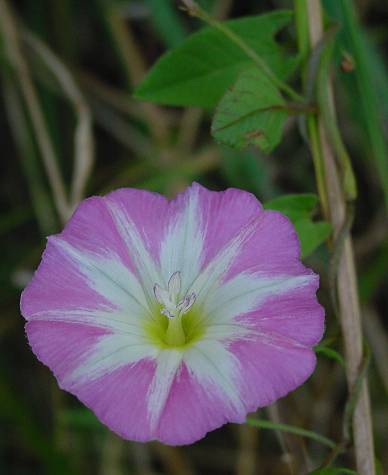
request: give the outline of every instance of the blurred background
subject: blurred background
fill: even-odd
[[[95,419],[92,413],[70,395],[60,391],[48,369],[38,362],[28,347],[19,308],[20,293],[37,266],[48,235],[59,232],[64,221],[81,197],[104,193],[119,187],[140,187],[172,196],[194,180],[216,191],[232,186],[251,191],[263,202],[285,193],[315,192],[314,174],[309,151],[299,132],[297,117],[288,121],[283,142],[269,157],[253,149],[238,151],[218,146],[210,136],[211,111],[161,107],[136,101],[130,94],[162,52],[179,45],[187,35],[203,26],[185,14],[174,0],[87,0],[0,0],[0,71],[2,100],[0,104],[1,177],[0,196],[0,474],[106,474],[110,475],[273,474],[302,474],[324,459],[326,448],[290,434],[228,424],[192,446],[173,449],[157,443],[139,444],[120,440]],[[336,0],[324,0],[327,16],[343,26],[339,32],[334,73],[337,105],[342,132],[354,164],[360,190],[354,228],[354,236],[365,332],[373,352],[369,374],[377,458],[388,471],[388,228],[386,211],[388,202],[388,3],[377,0],[349,1],[353,14],[345,17]],[[307,384],[263,412],[270,420],[312,429],[336,440],[341,436],[341,418],[347,394],[342,360],[319,355],[317,370]],[[288,0],[208,0],[200,3],[217,18],[224,19],[262,13],[279,8],[293,8]],[[327,309],[327,339],[340,356],[342,350],[339,327],[328,302],[328,250],[322,245],[305,262],[321,274],[322,284],[320,299]],[[295,50],[294,28],[281,32],[281,43]],[[340,461],[351,467],[351,452]]]

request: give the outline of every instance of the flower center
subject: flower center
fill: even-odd
[[[181,275],[179,271],[172,274],[168,282],[167,290],[156,283],[154,286],[154,294],[157,301],[161,306],[160,314],[167,316],[168,322],[165,337],[165,341],[168,345],[179,346],[186,344],[186,336],[182,324],[182,316],[190,311],[196,300],[196,296],[194,292],[188,293],[181,299]]]

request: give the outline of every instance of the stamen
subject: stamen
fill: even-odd
[[[174,273],[173,273],[168,282],[168,291],[171,299],[178,295],[181,289],[181,279],[180,272],[178,271]]]
[[[185,295],[183,299],[179,300],[179,294],[181,290],[181,275],[179,271],[175,271],[171,276],[168,282],[167,290],[163,288],[158,284],[154,284],[154,294],[157,301],[162,306],[161,313],[170,319],[186,314],[191,309],[195,302],[196,296],[194,292]]]
[[[192,292],[192,293],[186,296],[177,306],[177,308],[181,314],[184,314],[188,312],[191,308],[195,302],[196,298],[196,296],[194,292]]]

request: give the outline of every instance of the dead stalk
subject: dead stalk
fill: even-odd
[[[338,269],[338,286],[339,316],[343,334],[348,386],[352,388],[357,378],[363,357],[361,317],[360,307],[357,290],[356,274],[352,244],[352,240],[349,235],[345,240],[343,250]],[[375,474],[372,428],[367,380],[364,380],[359,398],[353,415],[353,432],[357,467],[359,475],[371,475]],[[334,236],[338,235],[344,222],[346,214],[346,208],[335,157],[329,143],[325,129],[321,119],[318,118],[320,143],[322,154],[330,217],[334,230]],[[307,3],[308,7],[309,25],[311,46],[313,47],[319,42],[323,35],[323,21],[320,0],[309,0]],[[332,96],[332,84],[328,83],[327,85]]]

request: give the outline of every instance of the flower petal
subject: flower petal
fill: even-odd
[[[216,387],[223,396],[225,404],[229,406],[239,414],[245,414],[243,405],[240,399],[238,390],[239,374],[239,365],[233,354],[228,351],[220,342],[214,341],[200,341],[190,348],[185,353],[184,360],[190,372],[194,375],[198,382],[206,387],[208,385]]]
[[[256,218],[262,211],[261,205],[253,195],[238,190],[230,189],[224,192],[212,192],[194,182],[184,193],[178,195],[170,204],[167,220],[168,224],[166,233],[163,238],[161,249],[160,260],[164,280],[168,279],[173,272],[180,271],[182,279],[182,293],[185,294],[190,289],[198,294],[204,287],[215,284],[227,269],[235,256],[241,243],[251,231],[251,220]],[[208,268],[205,275],[201,275],[203,268],[207,266],[217,254],[218,259]]]
[[[121,335],[113,334],[102,337],[94,347],[88,352],[87,356],[70,374],[66,375],[64,381],[67,387],[75,388],[87,382],[113,372],[117,369],[128,364],[133,364],[145,358],[155,358],[158,350],[144,339],[128,334]]]
[[[149,221],[154,216],[146,216],[137,225],[134,216],[139,217],[133,208],[133,203],[128,201],[129,195],[122,190],[121,193],[117,192],[112,193],[105,198],[105,202],[110,213],[115,226],[119,234],[134,262],[137,273],[147,297],[151,303],[154,296],[154,284],[161,281],[161,277],[156,255],[160,240],[160,234],[153,236],[144,233],[144,229]],[[133,196],[138,197],[135,193]],[[158,221],[160,224],[160,216]],[[158,228],[157,231],[162,232]],[[151,242],[152,246],[148,244]]]
[[[232,343],[229,349],[240,362],[241,391],[240,396],[249,412],[255,411],[259,407],[265,406],[284,396],[302,384],[311,374],[315,368],[316,358],[313,350],[294,341],[277,335],[259,335],[255,338]]]
[[[155,362],[149,359],[144,359],[136,363],[123,366],[96,379],[91,380],[74,389],[62,385],[61,387],[72,392],[87,406],[91,408],[98,418],[112,430],[125,439],[145,442],[153,439],[148,421],[149,412],[147,400],[147,395],[155,373]]]
[[[185,194],[193,199],[195,197],[197,220],[200,226],[200,231],[203,236],[203,266],[205,266],[231,241],[240,233],[242,228],[246,227],[252,220],[258,218],[263,212],[262,206],[253,194],[244,191],[232,188],[219,192],[210,191],[195,182],[187,190]]]
[[[306,269],[300,261],[300,245],[295,231],[290,221],[278,212],[264,211],[256,198],[249,193],[234,189],[229,189],[224,192],[211,192],[195,183],[183,194],[178,197],[175,204],[171,203],[174,211],[180,203],[182,210],[180,219],[175,217],[176,228],[174,237],[170,232],[164,240],[169,243],[167,256],[163,255],[164,247],[162,243],[162,267],[166,268],[174,260],[174,265],[170,265],[169,272],[184,266],[189,267],[191,283],[186,279],[184,288],[196,293],[198,303],[203,302],[211,291],[218,287],[220,283],[242,273],[258,274],[270,278],[276,275],[285,276],[302,275],[306,274]],[[188,254],[192,253],[188,259],[190,266],[186,263],[180,264],[178,258]],[[195,249],[187,249],[187,241],[191,242]],[[180,252],[183,241],[186,247]],[[202,269],[197,269],[199,263]]]
[[[50,238],[41,264],[32,281],[23,293],[21,305],[23,314],[27,320],[37,319],[51,321],[77,322],[110,329],[117,332],[128,331],[130,327],[138,326],[144,318],[151,318],[151,314],[146,301],[142,288],[134,275],[123,264],[117,256],[111,255],[101,256],[77,249],[60,237],[55,236]]]
[[[316,276],[311,273],[295,276],[282,275],[269,277],[260,275],[243,274],[243,273],[234,277],[210,292],[208,294],[203,306],[204,320],[211,322],[222,322],[226,323],[233,320],[240,315],[249,312],[261,304],[270,297],[281,295],[292,290],[306,287],[312,282],[316,280]]]
[[[113,430],[125,438],[142,441],[155,439],[174,445],[195,442],[207,432],[229,421],[243,423],[247,412],[274,401],[299,385],[312,373],[316,358],[310,347],[320,339],[323,328],[323,312],[315,298],[318,278],[300,262],[298,237],[288,219],[276,212],[264,211],[254,195],[234,189],[216,193],[194,184],[170,203],[159,195],[137,190],[120,190],[102,198],[93,198],[82,203],[62,233],[50,238],[40,267],[22,297],[22,311],[27,321],[26,330],[31,345],[38,358],[53,370],[61,387],[73,393]],[[144,322],[152,317],[157,322],[163,321],[157,302],[179,308],[181,318],[189,318],[191,330],[196,339],[185,347],[167,349],[153,338]],[[195,324],[203,326],[195,333]]]
[[[32,280],[22,294],[21,301],[21,306],[22,314],[27,320],[33,318],[34,314],[38,314],[55,309],[100,308],[109,308],[113,304],[101,295],[90,285],[88,279],[73,259],[60,248],[54,244],[53,240],[49,239],[39,267],[33,276]]]
[[[163,235],[160,252],[160,265],[164,283],[167,283],[171,276],[179,270],[181,279],[181,290],[183,295],[186,293],[188,288],[196,277],[197,277],[201,267],[204,238],[199,207],[199,198],[195,188],[190,188],[191,191],[180,194],[170,202],[168,213],[165,218],[167,224],[165,233]]]
[[[105,204],[111,217],[118,219],[113,222],[118,230],[122,243],[133,244],[139,237],[141,247],[144,247],[155,263],[159,258],[161,235],[165,233],[166,222],[165,217],[169,206],[169,202],[166,198],[159,194],[137,189],[123,188],[110,193],[103,198]],[[142,250],[132,248],[131,246],[129,255],[131,256],[134,250],[138,255]],[[126,246],[125,251],[128,255],[128,249]],[[132,230],[135,235],[131,235]]]
[[[240,394],[239,383],[240,377],[239,360],[221,344],[216,341],[203,341],[189,349],[184,355],[184,361],[171,386],[170,393],[161,416],[156,434],[158,440],[171,445],[179,445],[192,443],[204,436],[208,431],[213,430],[228,422],[244,422],[246,415],[246,408]]]
[[[314,276],[307,285],[298,287],[291,289],[287,289],[283,292],[270,296],[250,312],[239,316],[236,320],[244,325],[255,329],[260,332],[275,332],[287,338],[291,338],[305,345],[312,346],[318,343],[322,337],[324,330],[324,309],[318,302],[315,293],[317,289],[319,281],[318,276]]]
[[[157,357],[157,364],[154,377],[148,393],[148,403],[149,415],[148,419],[151,432],[154,433],[157,428],[167,400],[169,396],[171,387],[181,363],[183,355],[182,351],[172,349],[170,350],[162,350]]]
[[[163,225],[163,219],[168,203],[162,196],[144,191],[127,189],[114,192],[104,198],[96,197],[85,200],[79,206],[61,234],[55,237],[50,238],[41,263],[31,282],[22,295],[21,307],[23,315],[28,319],[32,314],[46,310],[62,308],[93,308],[113,305],[117,308],[117,297],[120,292],[119,286],[132,287],[132,296],[136,295],[143,305],[145,301],[137,279],[138,270],[132,256],[134,249],[129,249],[125,240],[128,235],[122,233],[112,218],[112,210],[119,209],[118,214],[122,216],[122,207],[126,208],[126,215],[130,215],[136,238],[141,237],[141,247],[147,246],[145,252],[155,258],[158,254]],[[91,285],[90,272],[97,263],[100,274],[98,287]],[[113,301],[104,289],[113,290],[113,283],[117,283]],[[122,291],[118,302],[123,303],[124,296]],[[85,260],[90,261],[86,271],[84,267]],[[151,283],[147,282],[147,288],[153,286],[155,279]],[[104,282],[103,273],[107,278]]]
[[[51,240],[62,256],[69,261],[79,275],[83,275],[86,280],[88,285],[106,300],[114,308],[124,309],[129,313],[136,315],[149,312],[146,299],[142,288],[136,277],[122,263],[114,254],[107,252],[105,256],[100,256],[78,250],[60,237],[54,236]]]
[[[105,335],[109,335],[109,331],[105,329],[87,325],[73,323],[32,320],[26,324],[26,331],[31,348],[41,362],[50,367],[57,378],[61,387],[63,387],[62,382],[66,376],[78,367],[87,354]]]
[[[238,255],[231,266],[225,279],[225,281],[242,272],[257,273],[268,276],[279,275],[297,275],[306,273],[306,268],[300,260],[300,245],[298,237],[294,227],[289,219],[280,213],[275,211],[264,211],[256,222],[255,230],[243,244]]]

